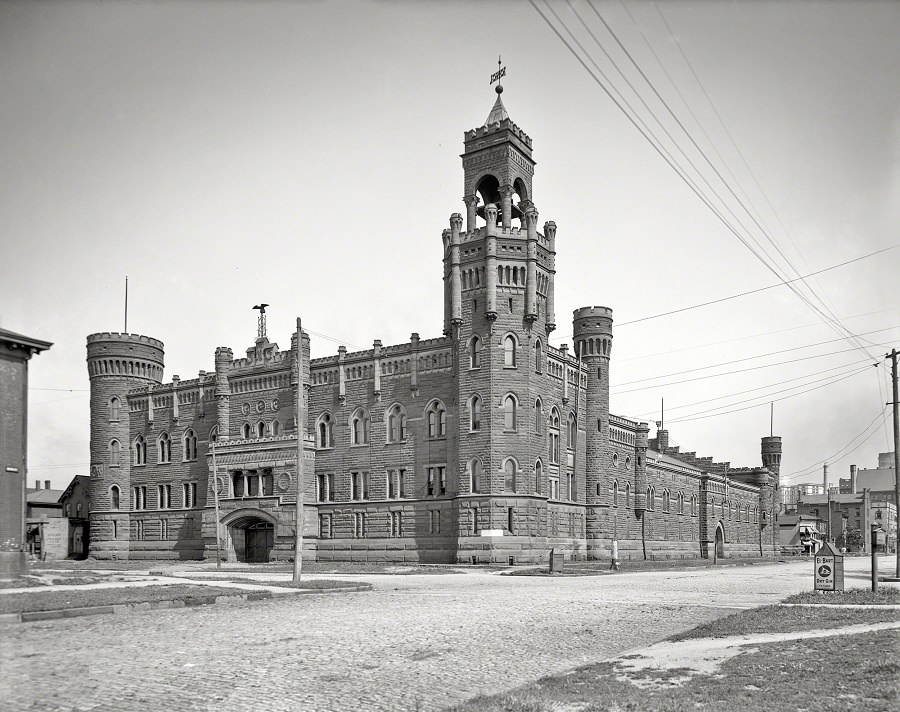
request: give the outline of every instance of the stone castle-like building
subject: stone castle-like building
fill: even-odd
[[[213,370],[190,380],[163,382],[163,342],[131,333],[96,333],[87,338],[91,417],[91,555],[98,558],[202,558],[216,555],[213,483],[217,485],[222,538],[229,558],[254,562],[289,558],[293,555],[297,494],[297,397],[304,397],[303,472],[305,557],[321,560],[380,560],[436,562],[529,562],[545,560],[551,548],[575,558],[609,558],[614,539],[623,558],[773,555],[775,548],[774,508],[781,451],[780,437],[762,438],[763,467],[738,469],[668,447],[665,429],[650,441],[648,424],[609,414],[609,379],[613,338],[611,309],[589,306],[574,311],[572,349],[550,347],[547,336],[557,327],[554,299],[556,223],[540,224],[533,197],[532,141],[509,117],[499,94],[485,124],[465,133],[463,160],[465,217],[454,212],[442,236],[444,272],[444,335],[386,347],[376,340],[370,350],[309,360],[309,335],[294,333],[290,352],[267,340],[263,315],[255,343],[237,360],[230,348],[216,348]],[[304,388],[298,389],[297,350],[301,350]],[[218,475],[213,479],[212,441]]]

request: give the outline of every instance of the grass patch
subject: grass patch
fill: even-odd
[[[168,585],[63,591],[49,591],[41,593],[24,593],[0,595],[0,613],[9,613],[39,611],[149,602],[167,601],[190,597],[214,597],[220,595],[236,595],[248,593],[249,591],[223,587],[191,584],[174,584]]]
[[[32,570],[38,573],[47,573],[59,571],[154,571],[172,569],[182,572],[201,571],[207,572],[216,571],[214,560],[179,560],[173,559],[120,561],[85,559],[41,562],[39,566],[32,566]],[[302,567],[304,573],[363,574],[445,574],[452,573],[461,568],[471,568],[467,565],[443,564],[423,564],[396,562],[308,562],[304,561]],[[293,562],[263,563],[237,566],[223,562],[222,567],[217,571],[226,572],[245,573],[249,570],[268,573],[291,573],[293,569]],[[506,567],[483,565],[472,568],[487,570]]]
[[[40,576],[30,575],[11,581],[0,581],[0,590],[22,588],[38,588],[53,585],[83,585],[114,580],[118,580],[105,575],[97,576],[82,576],[63,574],[62,575],[56,574],[52,575],[47,574]]]
[[[774,605],[739,612],[699,626],[683,633],[673,636],[672,640],[682,640],[702,638],[715,638],[760,633],[792,632],[843,627],[849,625],[900,621],[900,611],[889,609],[884,610],[823,608],[819,609],[808,607],[786,607]]]
[[[566,712],[636,711],[679,712],[696,709],[721,711],[814,709],[818,712],[845,712],[850,709],[868,712],[887,712],[894,709],[900,692],[900,666],[895,658],[897,631],[881,632],[843,637],[838,641],[832,638],[789,641],[758,646],[724,663],[715,675],[691,675],[685,670],[631,672],[638,679],[639,686],[624,676],[624,672],[611,662],[589,665],[561,675],[551,676],[505,694],[478,697],[450,709],[454,712]]]
[[[644,571],[657,571],[706,568],[719,568],[727,566],[743,566],[763,563],[768,564],[776,563],[776,559],[768,558],[724,559],[714,564],[710,559],[694,558],[678,559],[624,560],[619,563],[618,573],[624,573]],[[519,576],[587,576],[616,573],[611,570],[609,559],[601,561],[566,561],[562,573],[551,574],[549,570],[549,564],[539,568],[517,569],[504,572],[504,575]]]
[[[785,599],[783,603],[857,605],[895,605],[900,604],[900,589],[892,586],[883,586],[874,594],[870,588],[858,588],[841,591],[823,593],[811,591],[793,595]]]
[[[271,581],[264,581],[248,578],[229,578],[220,580],[236,583],[275,586],[289,588],[322,590],[342,588],[356,585],[356,583],[351,581],[347,581],[323,579],[316,579],[314,580],[306,579],[296,582],[283,580]]]

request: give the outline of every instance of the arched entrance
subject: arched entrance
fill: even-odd
[[[715,559],[717,560],[725,557],[724,542],[725,544],[724,529],[721,523],[719,523],[716,528],[715,537]]]
[[[270,560],[274,545],[275,524],[273,520],[262,512],[245,510],[241,512],[236,512],[223,520],[228,532],[228,559],[251,563],[264,563]]]

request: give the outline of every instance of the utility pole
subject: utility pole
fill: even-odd
[[[218,496],[218,481],[215,448],[215,441],[211,440],[210,444],[212,456],[213,479],[212,486],[214,498],[215,514],[215,529],[216,551],[216,567],[218,571],[221,567],[220,523],[219,503]]]
[[[895,576],[900,579],[900,412],[898,412],[898,402],[900,398],[898,394],[898,370],[897,351],[895,347],[885,358],[892,360],[892,397],[893,417],[894,451],[895,506],[897,518],[898,543],[896,547],[896,563]]]
[[[297,442],[297,505],[295,535],[293,581],[298,583],[301,579],[302,563],[303,529],[303,460],[304,438],[306,429],[305,423],[303,347],[301,320],[298,316],[296,322],[297,336],[296,353],[297,375],[297,392],[296,420]]]

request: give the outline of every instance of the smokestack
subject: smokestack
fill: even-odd
[[[857,494],[857,465],[850,465],[850,488],[851,494]]]
[[[826,494],[828,493],[828,464],[824,462],[823,467],[823,477],[824,489],[823,493]]]
[[[51,488],[51,481],[49,480],[45,480],[45,483],[44,481],[45,486],[44,488],[48,490]]]
[[[657,429],[657,446],[659,453],[666,454],[669,446],[669,432],[665,429]]]
[[[35,489],[39,490],[41,488],[41,484],[39,479],[37,480],[35,480]]]

